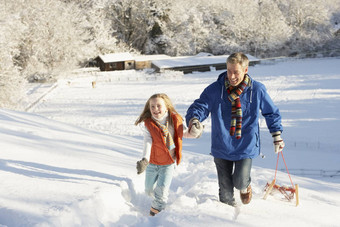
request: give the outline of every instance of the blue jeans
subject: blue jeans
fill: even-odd
[[[219,188],[219,198],[221,202],[225,203],[229,203],[235,201],[234,196],[234,187],[239,190],[245,189],[251,184],[251,179],[250,175],[252,164],[252,159],[245,159],[237,161],[231,161],[217,158],[213,158],[217,169]]]
[[[152,164],[150,163],[147,168],[146,170],[145,183],[145,190],[146,194],[152,197],[153,199],[151,206],[155,209],[159,210],[160,211],[164,209],[166,205],[168,199],[168,195],[171,182],[172,181],[175,164],[175,163],[168,165],[158,165]]]

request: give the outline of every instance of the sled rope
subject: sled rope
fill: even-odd
[[[278,168],[278,164],[280,155],[281,152],[281,154],[283,161],[285,165],[286,170],[288,175],[293,188],[294,188],[294,184],[288,170],[288,168],[283,155],[283,151],[282,151],[279,153],[278,153],[276,166],[274,180],[276,181],[277,172]]]

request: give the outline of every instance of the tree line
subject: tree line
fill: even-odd
[[[85,66],[88,61],[100,54],[128,51],[137,54],[167,54],[173,56],[194,55],[200,52],[207,52],[217,55],[241,51],[260,57],[291,56],[302,54],[325,53],[330,56],[339,54],[340,44],[340,0],[246,0],[242,1],[224,0],[83,0],[0,0],[0,107],[10,107],[22,98],[25,83],[35,81],[53,80],[75,68]]]

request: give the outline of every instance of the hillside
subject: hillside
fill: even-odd
[[[254,66],[249,69],[250,74],[265,85],[282,112],[284,129],[283,137],[287,145],[284,153],[289,169],[296,169],[292,176],[294,183],[300,186],[300,205],[295,208],[295,203],[283,200],[280,194],[262,200],[264,184],[273,179],[276,157],[273,153],[271,138],[265,128],[265,123],[261,124],[261,136],[262,149],[265,159],[257,158],[252,169],[252,184],[254,195],[252,202],[248,205],[235,209],[218,202],[218,188],[215,166],[209,153],[210,139],[209,118],[205,123],[205,132],[201,139],[184,140],[183,162],[177,169],[171,186],[168,208],[155,217],[148,217],[150,201],[144,193],[144,175],[136,175],[135,163],[141,157],[142,135],[139,128],[132,125],[150,94],[162,91],[170,96],[179,112],[184,115],[187,108],[207,84],[215,80],[220,72],[195,73],[182,76],[158,78],[151,80],[133,80],[136,71],[130,71],[130,80],[109,80],[89,75],[82,75],[70,81],[60,80],[55,88],[26,113],[0,109],[0,179],[2,183],[0,189],[0,226],[227,226],[338,226],[336,218],[340,210],[340,187],[339,174],[331,177],[320,174],[312,176],[296,170],[337,171],[340,158],[337,129],[340,125],[339,110],[340,94],[338,66],[339,59],[290,60]],[[286,172],[279,171],[278,176],[279,184],[290,185]],[[92,89],[90,81],[97,78],[97,87]]]

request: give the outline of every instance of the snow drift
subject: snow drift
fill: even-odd
[[[206,85],[216,79],[218,72],[192,74],[175,79],[132,81],[116,81],[99,80],[95,89],[89,83],[93,78],[83,76],[69,81],[60,81],[56,87],[30,110],[34,113],[0,110],[0,220],[0,226],[227,226],[338,226],[337,217],[340,211],[340,184],[338,176],[324,178],[319,176],[308,177],[297,171],[292,177],[295,184],[299,184],[300,204],[297,208],[294,202],[286,202],[279,193],[262,200],[264,184],[273,179],[276,157],[273,153],[271,139],[265,129],[265,125],[261,125],[262,151],[268,158],[255,158],[251,175],[254,194],[252,202],[248,205],[235,209],[218,202],[218,189],[216,171],[209,149],[210,140],[209,119],[205,122],[206,128],[204,135],[198,140],[184,140],[183,161],[177,168],[170,190],[168,205],[166,209],[155,217],[149,217],[150,200],[144,193],[144,175],[136,175],[135,163],[141,157],[142,141],[142,133],[133,124],[149,96],[159,91],[166,92],[172,99],[178,111],[183,115],[188,106],[199,94]],[[336,68],[340,59],[316,59],[310,60],[290,61],[252,67],[249,72],[258,80],[265,83],[270,93],[282,111],[285,130],[283,136],[287,145],[284,155],[289,169],[308,169],[337,170],[339,161],[339,146],[337,129],[340,125],[338,116],[340,100],[339,75]],[[289,178],[284,171],[279,171],[277,178],[281,185],[290,185]],[[322,103],[324,111],[319,112]]]

